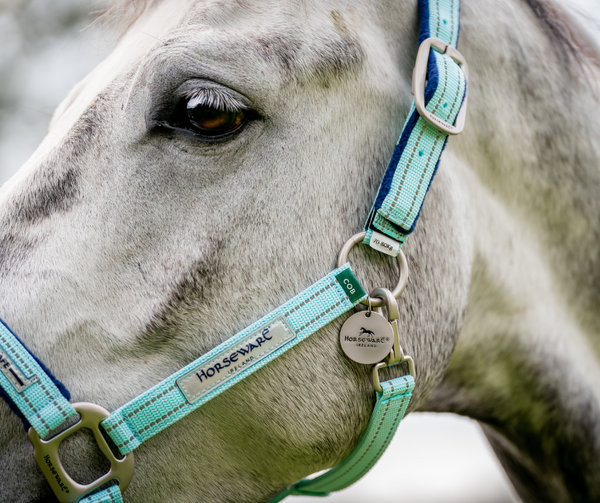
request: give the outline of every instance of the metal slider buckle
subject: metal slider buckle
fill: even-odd
[[[460,52],[450,45],[436,38],[428,38],[422,42],[419,48],[416,59],[412,77],[412,92],[414,97],[417,110],[423,119],[436,128],[450,135],[456,135],[462,132],[464,128],[466,115],[468,89],[454,125],[448,123],[425,109],[425,96],[424,98],[427,70],[430,51],[432,47],[449,56],[460,66],[466,79],[468,80],[468,66],[465,59]]]
[[[406,287],[408,280],[408,267],[407,260],[401,249],[397,257],[400,274],[398,282],[392,293],[395,298],[398,298]],[[338,268],[345,264],[348,260],[348,255],[351,249],[357,244],[362,242],[367,233],[363,231],[354,235],[345,243],[340,251],[338,258],[337,265]],[[369,309],[382,307],[386,305],[384,299],[377,297],[370,297],[367,299],[360,301],[360,303],[369,307]]]
[[[409,367],[409,373],[413,378],[416,378],[416,375],[413,358],[407,355],[398,361],[391,363],[385,361],[375,364],[372,370],[372,378],[374,389],[379,393],[383,392],[381,385],[379,374],[379,370],[383,368],[391,366],[400,363],[407,362]],[[393,354],[390,358],[390,360],[394,360]]]
[[[116,459],[99,429],[100,422],[110,416],[109,412],[98,405],[87,403],[76,403],[72,406],[81,416],[80,421],[64,430],[47,441],[41,439],[33,428],[29,429],[28,436],[34,448],[34,456],[44,475],[60,503],[76,503],[84,496],[108,482],[114,479],[118,480],[120,489],[123,493],[129,484],[133,475],[134,465],[133,453],[129,453],[123,459]],[[84,485],[78,483],[71,478],[65,470],[58,455],[58,449],[61,442],[81,428],[87,428],[92,431],[99,448],[109,461],[111,465],[109,472],[90,484]]]

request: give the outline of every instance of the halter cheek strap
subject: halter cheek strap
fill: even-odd
[[[60,502],[122,503],[121,491],[127,486],[133,470],[132,451],[143,442],[264,366],[368,297],[346,263],[283,305],[111,414],[100,407],[88,404],[70,405],[68,392],[4,324],[0,322],[0,394],[30,429],[35,456]],[[421,46],[413,76],[413,93],[415,99],[383,179],[365,226],[366,234],[363,242],[384,253],[397,256],[403,243],[414,228],[449,134],[456,134],[462,128],[466,106],[467,68],[463,58],[454,48],[459,34],[459,0],[419,0],[420,25],[419,42]],[[381,383],[372,417],[358,445],[342,463],[319,477],[295,483],[271,499],[269,503],[279,502],[289,495],[323,496],[351,485],[365,474],[383,454],[408,406],[414,385],[411,375]],[[84,424],[93,430],[100,447],[111,462],[111,471],[89,486],[80,486],[65,473],[57,454],[59,441]],[[47,442],[40,440],[79,412],[81,421]],[[100,424],[126,458],[115,458],[100,434]],[[101,487],[114,478],[120,486]]]
[[[454,48],[459,35],[459,0],[419,0],[419,10],[421,21],[419,39],[421,47],[413,75],[413,94],[416,99],[412,106],[383,178],[365,226],[366,235],[364,241],[383,253],[396,256],[407,237],[414,229],[422,208],[425,196],[439,165],[440,158],[449,134],[460,132],[452,126],[462,110],[463,117],[466,110],[466,62]],[[426,109],[430,117],[422,116],[416,108]],[[430,45],[431,36],[440,42],[434,46]],[[425,84],[425,71],[427,75],[427,87],[419,87]],[[457,54],[463,64],[457,64]]]

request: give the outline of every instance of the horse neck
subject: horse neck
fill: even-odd
[[[600,399],[596,384],[600,378],[600,316],[596,308],[600,290],[600,191],[600,151],[596,138],[600,137],[600,120],[598,114],[597,63],[569,40],[569,20],[550,5],[535,1],[537,7],[546,9],[540,17],[525,1],[506,2],[464,2],[460,48],[470,65],[468,130],[452,144],[446,163],[468,193],[470,209],[467,219],[473,237],[474,251],[469,301],[459,341],[442,384],[431,394],[423,409],[463,413],[486,423],[485,430],[522,497],[529,501],[571,501],[569,494],[586,501],[597,500],[600,490],[592,475],[598,471]],[[521,484],[527,480],[540,488],[536,495]],[[568,474],[557,455],[572,462]],[[564,33],[557,33],[553,26],[563,26]]]
[[[600,319],[590,306],[590,300],[597,296],[599,283],[598,248],[600,201],[597,195],[600,184],[600,149],[595,139],[600,136],[600,119],[597,112],[600,94],[597,86],[600,56],[594,60],[576,47],[580,40],[565,40],[551,33],[551,24],[538,18],[525,3],[520,1],[507,6],[479,2],[475,5],[467,3],[464,10],[465,25],[463,40],[473,68],[472,76],[470,117],[473,133],[458,139],[457,149],[467,161],[477,180],[496,201],[510,212],[511,225],[501,234],[497,228],[480,243],[481,248],[491,241],[496,244],[516,237],[518,232],[526,233],[521,239],[531,240],[539,247],[537,260],[543,260],[576,317],[581,318],[586,333],[595,334],[600,331]],[[498,13],[496,30],[489,30],[490,11],[502,11]],[[565,17],[554,22],[570,23]],[[522,254],[517,251],[516,262]]]

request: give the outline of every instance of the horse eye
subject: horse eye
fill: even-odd
[[[221,110],[204,105],[190,107],[188,101],[187,110],[187,118],[192,130],[203,136],[219,136],[233,131],[244,125],[245,115],[243,111],[235,111]]]

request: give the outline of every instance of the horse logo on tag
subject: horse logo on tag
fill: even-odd
[[[362,311],[354,314],[343,325],[340,332],[340,344],[345,354],[354,361],[364,364],[373,364],[382,361],[391,351],[393,344],[393,331],[392,327],[386,318],[375,312]]]

